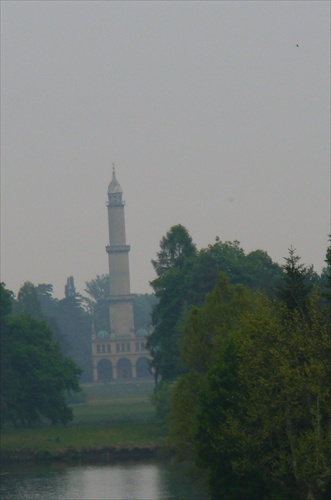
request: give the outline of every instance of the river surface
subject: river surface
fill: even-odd
[[[143,462],[100,465],[81,465],[73,466],[61,464],[43,465],[3,465],[1,469],[1,487],[0,494],[1,500],[76,500],[164,500],[168,499],[189,500],[207,500],[207,495],[202,486],[197,479],[197,475],[186,466],[164,462]]]

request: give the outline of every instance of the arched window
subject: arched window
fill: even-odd
[[[102,353],[105,353],[106,351],[104,343],[102,346]]]
[[[97,353],[100,353],[100,346],[101,345],[97,344]]]

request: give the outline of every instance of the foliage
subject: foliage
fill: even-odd
[[[328,317],[320,305],[320,298],[317,292],[305,295],[298,294],[300,307],[289,307],[285,301],[275,302],[263,295],[253,295],[240,285],[233,286],[221,275],[214,290],[208,297],[204,306],[192,309],[187,323],[181,352],[187,371],[176,383],[172,404],[171,425],[171,438],[183,458],[196,458],[198,465],[207,471],[212,498],[308,498],[327,498],[330,488],[330,464],[331,438],[330,431],[331,411],[330,406],[331,348]],[[293,288],[296,292],[307,289],[303,287]],[[294,258],[294,268],[299,262]]]
[[[331,308],[331,235],[329,235],[329,245],[327,249],[325,261],[326,265],[326,267],[322,270],[321,281],[322,279],[323,296],[325,299],[330,308]]]
[[[265,471],[274,482],[282,480],[289,492],[293,488],[303,496],[309,495],[313,498],[321,498],[327,484],[327,476],[330,471],[330,458],[331,444],[330,427],[331,417],[330,400],[331,358],[330,325],[326,323],[324,313],[319,306],[319,297],[316,292],[307,300],[304,313],[298,310],[291,312],[282,304],[275,306],[263,300],[258,303],[254,314],[244,316],[237,342],[239,368],[238,373],[244,388],[240,401],[244,414],[239,426],[234,422],[236,435],[242,443],[241,453],[246,457],[246,465],[241,458],[233,463],[238,472],[251,465]],[[250,464],[247,457],[254,457]],[[234,428],[230,424],[230,433]]]
[[[87,382],[92,380],[92,364],[91,341],[91,322],[89,317],[82,305],[83,299],[76,291],[73,278],[69,276],[65,289],[65,298],[58,302],[57,319],[60,327],[68,343],[69,348],[67,353],[77,364],[83,371],[81,382]]]
[[[53,297],[53,285],[49,284],[38,284],[35,288],[37,296],[41,309],[42,317],[45,322],[47,326],[52,332],[52,337],[53,341],[58,343],[60,347],[63,354],[68,354],[69,348],[68,341],[64,335],[59,325],[58,318],[58,305],[59,301]]]
[[[156,417],[158,421],[163,432],[168,432],[169,418],[170,411],[171,407],[171,402],[173,394],[174,384],[173,382],[164,382],[158,391],[154,392],[152,398],[152,402],[155,408],[156,413]]]
[[[0,322],[4,321],[5,317],[11,313],[14,294],[9,290],[5,288],[5,285],[2,281],[0,284]],[[2,327],[2,322],[1,325]]]
[[[224,273],[231,284],[243,284],[255,291],[263,290],[271,297],[275,296],[274,290],[279,284],[282,278],[283,270],[278,264],[273,263],[267,253],[261,250],[257,250],[246,255],[238,241],[230,242],[222,242],[217,237],[214,244],[197,251],[187,230],[182,226],[178,225],[171,228],[160,242],[160,250],[157,254],[157,259],[152,261],[157,277],[151,284],[159,301],[153,309],[153,320],[154,330],[149,339],[148,344],[152,357],[152,366],[155,372],[156,382],[172,380],[184,372],[180,357],[180,343],[183,337],[183,330],[182,325],[191,306],[203,306],[207,294],[213,290],[219,274]]]
[[[306,307],[306,301],[312,289],[312,286],[309,279],[309,271],[300,261],[300,257],[295,254],[295,250],[291,247],[289,250],[289,257],[285,258],[286,263],[283,267],[284,271],[283,282],[278,288],[277,295],[279,299],[285,303],[288,309],[292,312],[297,309],[303,312]]]
[[[154,329],[148,340],[147,345],[150,350],[152,357],[151,365],[154,371],[156,384],[161,376],[164,381],[173,379],[179,371],[177,364],[178,358],[178,343],[176,338],[177,334],[176,326],[181,315],[185,301],[184,276],[184,265],[188,259],[194,256],[196,252],[196,248],[187,230],[182,225],[178,225],[172,227],[162,239],[160,243],[160,250],[157,254],[157,260],[151,261],[158,277],[151,283],[158,301],[153,310],[153,321]]]
[[[110,332],[109,303],[110,287],[109,274],[104,274],[102,275],[98,275],[93,279],[85,283],[86,287],[84,291],[88,293],[89,297],[84,297],[83,299],[87,306],[88,311],[92,318],[94,325],[95,331],[105,330]]]
[[[187,372],[178,381],[175,387],[172,407],[173,411],[171,417],[171,434],[172,440],[175,444],[180,456],[188,458],[195,454],[195,433],[198,426],[197,412],[199,399],[205,391],[205,378],[220,352],[222,352],[228,348],[228,342],[232,332],[238,324],[240,313],[252,307],[252,298],[249,291],[240,285],[231,286],[224,274],[220,274],[213,292],[207,296],[205,304],[202,308],[193,308],[190,313],[184,331],[184,338],[181,345],[181,355]]]
[[[172,227],[161,240],[160,245],[160,250],[157,254],[157,260],[152,260],[152,263],[158,278],[164,276],[169,270],[174,268],[178,269],[182,269],[187,258],[196,254],[196,247],[192,240],[192,239],[187,230],[184,226],[179,224]],[[160,281],[154,280],[152,287],[158,289],[160,285],[161,290],[162,288],[162,282]]]
[[[38,301],[40,305],[42,311],[43,317],[55,317],[58,303],[57,299],[53,298],[53,284],[48,284],[42,283],[44,284],[38,284],[35,288],[37,296]],[[24,311],[27,312],[29,311]]]
[[[152,311],[157,302],[155,295],[149,294],[136,294],[134,297],[133,307],[134,311],[134,320],[135,330],[138,331],[138,329],[143,328],[150,332],[152,320]]]
[[[27,281],[23,285],[19,290],[16,303],[15,302],[14,312],[16,315],[25,314],[29,314],[33,317],[37,319],[43,319],[40,303],[38,299],[37,292],[35,286],[31,282]]]
[[[40,421],[43,416],[53,423],[66,423],[72,419],[72,413],[66,402],[66,394],[80,390],[78,382],[80,370],[71,360],[63,357],[57,344],[52,343],[51,333],[47,328],[44,322],[34,319],[29,315],[11,316],[7,306],[1,319],[1,404],[1,424],[11,423],[15,425],[31,425]],[[9,297],[1,284],[1,296]]]

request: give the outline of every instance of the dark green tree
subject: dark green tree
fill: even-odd
[[[5,317],[6,317],[11,313],[14,297],[14,293],[9,290],[5,288],[5,284],[2,281],[0,284],[0,321],[4,321]]]
[[[58,314],[59,301],[53,297],[53,284],[38,284],[35,288],[37,296],[41,309],[42,313],[42,317],[45,322],[47,326],[51,331],[53,340],[59,344],[62,352],[64,354],[68,353],[69,346],[63,333],[61,329],[57,318]]]
[[[291,311],[299,310],[303,314],[306,308],[307,299],[312,290],[312,284],[309,278],[309,271],[300,261],[300,257],[295,254],[295,250],[291,247],[289,250],[289,257],[285,258],[285,264],[283,265],[284,273],[283,282],[277,287],[277,295],[280,300],[286,304],[287,308]]]
[[[187,230],[182,226],[178,225],[170,229],[160,243],[160,250],[157,254],[158,259],[152,261],[157,277],[151,284],[154,290],[158,302],[153,311],[153,320],[154,330],[149,340],[148,345],[153,358],[152,365],[155,371],[156,379],[172,380],[182,372],[183,368],[180,361],[178,346],[183,335],[181,324],[186,313],[193,306],[202,306],[208,293],[214,288],[220,273],[226,275],[231,285],[242,284],[254,291],[263,290],[271,297],[275,296],[274,289],[281,281],[284,273],[283,269],[270,258],[267,253],[261,250],[257,250],[246,255],[238,241],[230,242],[223,242],[217,237],[214,244],[197,251]]]
[[[37,319],[43,319],[42,309],[40,304],[35,286],[30,282],[28,281],[23,284],[18,293],[17,300],[14,309],[15,314],[29,314],[33,317]]]
[[[213,498],[237,499],[292,498],[327,499],[330,493],[330,389],[331,363],[330,325],[321,305],[317,290],[306,299],[304,315],[298,307],[291,312],[285,302],[271,300],[260,294],[254,295],[240,285],[231,286],[221,275],[213,292],[207,297],[204,307],[192,309],[186,325],[181,354],[188,371],[177,380],[173,394],[170,438],[183,458],[193,458],[206,472]]]
[[[42,283],[44,284],[38,284],[35,288],[38,300],[44,317],[55,317],[57,310],[58,300],[53,297],[53,284],[48,284]]]
[[[326,256],[325,260],[326,266],[322,271],[321,280],[322,283],[321,286],[323,290],[323,296],[327,302],[329,306],[329,310],[330,312],[331,304],[331,235],[329,235],[329,245],[327,249]]]
[[[188,319],[184,327],[184,336],[181,346],[181,358],[186,370],[185,374],[180,377],[174,391],[173,408],[171,419],[171,430],[172,440],[181,456],[192,459],[196,445],[195,436],[198,426],[198,418],[197,413],[200,396],[205,393],[205,382],[206,376],[220,354],[226,352],[231,355],[232,338],[233,332],[238,325],[240,316],[243,312],[252,308],[252,300],[250,291],[241,285],[231,285],[225,275],[221,273],[218,278],[215,288],[206,298],[205,304],[200,308],[195,307],[191,309]],[[228,379],[233,379],[231,390],[235,388],[235,373],[228,373]],[[214,406],[210,411],[217,411]]]
[[[280,285],[283,278],[283,270],[280,265],[272,261],[271,257],[264,250],[256,250],[251,252],[246,256],[245,263],[245,275],[246,281],[240,280],[241,283],[248,287],[253,291],[263,291],[271,298],[275,298],[275,288]]]
[[[1,362],[1,424],[23,425],[28,426],[40,422],[42,418],[47,418],[53,423],[68,423],[72,418],[72,411],[67,404],[67,395],[80,390],[78,380],[81,371],[74,362],[62,356],[59,346],[53,342],[51,333],[43,321],[36,320],[29,315],[11,316],[9,302],[11,295],[1,283],[1,331],[0,340]]]
[[[147,345],[150,350],[152,357],[151,365],[154,371],[156,385],[161,379],[165,381],[174,379],[180,371],[178,364],[179,354],[178,336],[179,332],[178,327],[186,297],[184,267],[187,261],[193,258],[196,254],[196,247],[186,228],[181,225],[172,227],[162,239],[160,243],[160,250],[157,254],[158,259],[152,261],[157,277],[151,283],[158,301],[153,310],[153,323],[154,329],[148,339]]]
[[[170,270],[175,268],[181,270],[183,269],[185,261],[190,257],[196,255],[196,247],[187,229],[179,224],[172,227],[160,241],[160,250],[157,254],[157,259],[152,261],[153,266],[158,277],[159,278],[165,275]],[[156,279],[150,284],[158,290],[160,284],[162,289],[162,283]]]
[[[76,292],[73,277],[69,277],[65,287],[65,298],[59,301],[58,308],[57,319],[62,332],[69,347],[67,355],[71,357],[83,371],[81,382],[88,382],[92,380],[92,364],[91,341],[91,332],[92,328],[91,319],[84,309],[82,305],[83,300],[80,294]]]
[[[274,296],[274,288],[280,283],[283,273],[282,269],[278,264],[274,263],[267,253],[261,250],[257,250],[246,255],[238,241],[230,242],[222,242],[218,237],[215,243],[199,251],[196,257],[187,270],[187,286],[188,294],[187,299],[188,303],[199,306],[203,305],[207,293],[209,293],[213,290],[220,272],[224,273],[231,284],[242,284],[254,291],[259,290],[264,290],[270,297]]]

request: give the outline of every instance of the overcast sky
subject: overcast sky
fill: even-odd
[[[205,247],[218,236],[223,241],[239,240],[246,253],[258,249],[266,250],[273,260],[282,263],[291,244],[305,263],[320,272],[324,265],[330,217],[330,1],[207,2],[7,1],[2,0],[1,134],[1,280],[16,293],[24,282],[53,283],[56,297],[63,297],[66,278],[73,274],[78,291],[83,292],[85,282],[109,270],[105,247],[108,243],[106,193],[111,177],[111,163],[116,162],[117,177],[122,186],[125,205],[127,242],[130,246],[131,291],[135,293],[151,292],[149,282],[154,276],[151,260],[158,250],[160,240],[171,226],[180,223],[187,227],[198,248]]]

